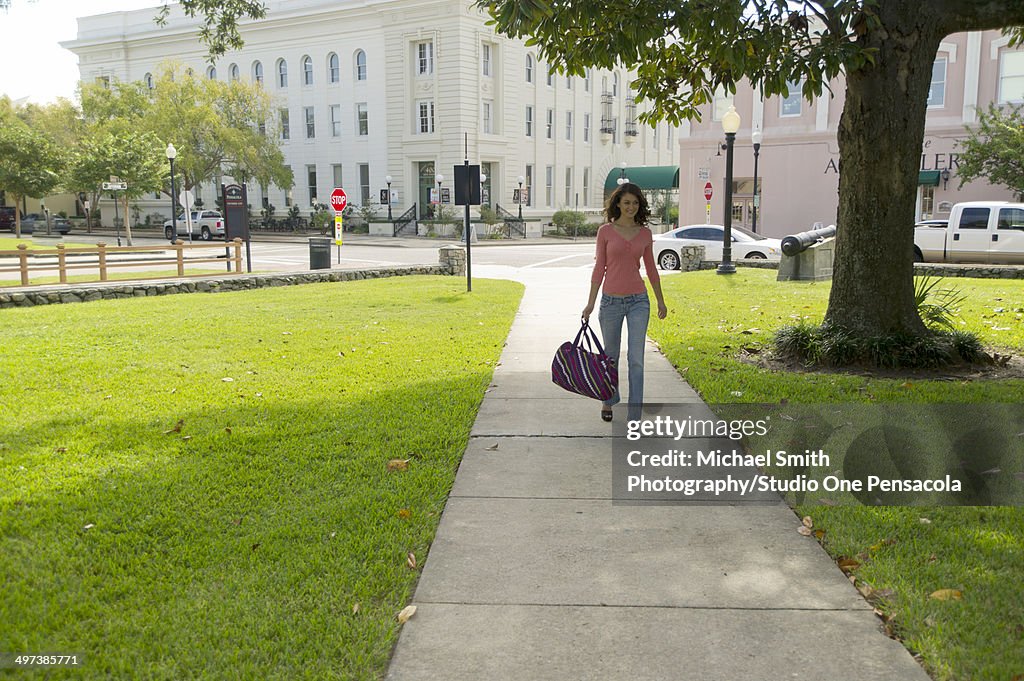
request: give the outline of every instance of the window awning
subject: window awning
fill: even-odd
[[[626,167],[624,176],[631,182],[646,190],[667,189],[677,189],[679,185],[679,166],[643,166],[641,167]],[[622,168],[613,168],[607,176],[604,188],[606,194],[611,192],[618,186],[617,181],[622,175]]]
[[[918,185],[938,186],[940,182],[941,172],[936,170],[932,171],[919,171],[919,178]]]

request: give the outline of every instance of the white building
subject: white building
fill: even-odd
[[[755,129],[764,133],[758,158],[757,179],[761,205],[756,230],[768,236],[781,236],[811,228],[816,221],[826,225],[836,223],[838,203],[839,154],[836,135],[844,101],[845,83],[840,77],[830,83],[834,97],[827,92],[810,103],[799,96],[802,84],[790,84],[791,97],[764,98],[747,84],[739,87],[735,96],[721,96],[705,110],[702,120],[683,127],[680,136],[680,224],[701,223],[706,220],[705,184],[712,183],[711,222],[722,224],[724,216],[725,152],[719,149],[724,137],[720,120],[730,105],[735,105],[743,124],[736,137],[732,210],[734,225],[751,228],[754,214],[754,158],[751,135]],[[997,31],[955,33],[942,41],[934,63],[920,167],[917,201],[917,219],[947,218],[954,202],[977,200],[1016,200],[1012,192],[979,180],[959,188],[958,169],[959,142],[967,136],[966,127],[977,123],[977,112],[987,110],[990,103],[1020,103],[1024,98],[1024,51],[1008,48],[1009,39]]]
[[[266,199],[279,210],[294,203],[307,210],[313,198],[325,203],[333,186],[343,186],[354,204],[378,203],[387,176],[391,176],[395,215],[416,203],[422,215],[440,173],[451,194],[453,166],[464,163],[468,133],[468,159],[485,174],[484,201],[515,213],[514,192],[522,175],[528,198],[524,216],[545,219],[560,208],[601,209],[605,188],[621,175],[620,165],[668,167],[669,183],[678,167],[676,131],[665,123],[653,128],[636,123],[637,105],[631,101],[628,71],[591,71],[586,78],[552,75],[523,42],[497,35],[485,23],[488,17],[466,0],[271,0],[265,20],[241,22],[244,49],[226,54],[211,67],[206,61],[206,47],[197,40],[198,19],[189,19],[173,4],[167,25],[159,28],[153,21],[156,10],[120,12],[79,19],[78,39],[63,44],[79,56],[82,81],[144,80],[157,72],[158,64],[172,59],[210,78],[259,80],[274,97],[288,137],[281,140],[283,153],[296,178],[292,190],[248,188],[254,210]],[[144,211],[167,209],[165,197],[141,206]],[[205,189],[208,204],[214,192]]]

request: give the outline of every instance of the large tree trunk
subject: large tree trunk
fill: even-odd
[[[860,38],[864,45],[879,50],[874,64],[847,73],[846,100],[838,132],[840,156],[839,203],[833,283],[825,323],[847,329],[860,338],[897,332],[919,335],[927,333],[915,307],[913,275],[913,238],[917,184],[932,66],[943,33],[922,4],[881,2],[877,8],[882,23]]]

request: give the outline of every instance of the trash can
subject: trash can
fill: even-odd
[[[323,269],[330,269],[330,253],[332,241],[329,237],[310,237],[309,242],[310,270]]]

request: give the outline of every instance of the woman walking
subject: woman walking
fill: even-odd
[[[629,420],[640,419],[643,400],[645,338],[650,315],[650,304],[646,288],[639,272],[641,259],[657,301],[659,319],[665,319],[667,312],[653,255],[653,235],[647,225],[650,215],[649,206],[639,186],[624,182],[609,197],[605,210],[606,223],[598,229],[595,260],[588,302],[581,315],[588,321],[595,305],[598,292],[603,286],[599,318],[606,353],[618,367],[623,321],[628,329],[627,346]],[[602,405],[601,416],[604,421],[612,421],[612,407],[621,400],[617,389],[615,394]]]

